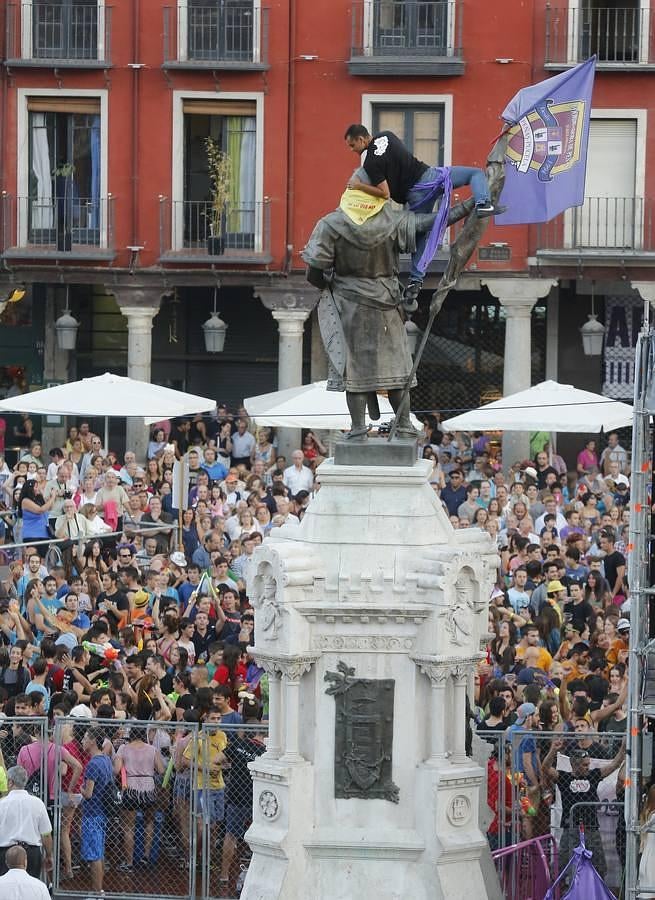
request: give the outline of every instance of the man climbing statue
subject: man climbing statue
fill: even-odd
[[[319,323],[329,362],[328,390],[345,391],[352,424],[347,440],[363,441],[367,440],[366,409],[373,420],[378,417],[376,390],[385,390],[396,414],[412,368],[401,309],[402,291],[398,276],[400,252],[415,252],[418,236],[432,228],[436,215],[394,210],[385,198],[356,189],[347,189],[342,196],[339,208],[319,220],[301,256],[308,265],[308,281],[323,291],[318,311]],[[407,410],[398,417],[396,433],[399,438],[417,437]],[[360,184],[368,183],[367,173],[361,168],[355,176]]]
[[[412,253],[410,278],[404,293],[405,312],[414,312],[417,307],[417,300],[427,268],[441,244],[447,224],[452,189],[470,185],[475,203],[476,217],[484,218],[498,214],[504,209],[491,203],[488,183],[484,172],[478,168],[462,166],[431,167],[414,157],[394,133],[386,130],[372,136],[364,125],[352,124],[347,129],[344,137],[350,149],[361,157],[363,154],[362,167],[368,176],[367,183],[354,176],[350,180],[348,186],[376,198],[391,199],[417,213],[432,213],[436,201],[441,200],[432,230],[421,234]]]

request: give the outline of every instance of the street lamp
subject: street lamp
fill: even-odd
[[[591,300],[592,310],[588,317],[588,321],[579,329],[582,336],[584,356],[598,356],[602,353],[605,329],[604,325],[598,321],[594,309],[594,284],[592,281],[592,289]]]
[[[67,285],[66,294],[66,307],[63,313],[55,322],[55,330],[59,349],[64,350],[74,350],[76,346],[77,331],[80,323],[71,315],[69,307],[69,289]]]
[[[218,353],[223,352],[228,325],[219,317],[216,307],[217,301],[217,290],[215,287],[214,292],[214,308],[211,316],[203,325],[204,336],[206,351],[210,353]]]

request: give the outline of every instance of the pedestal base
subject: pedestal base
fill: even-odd
[[[417,441],[413,439],[395,439],[391,442],[386,438],[369,438],[365,441],[360,443],[345,440],[337,443],[335,447],[334,462],[338,465],[369,466],[413,466],[417,458]]]

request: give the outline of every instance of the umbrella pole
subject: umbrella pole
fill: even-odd
[[[179,463],[178,469],[179,473],[179,493],[178,516],[178,548],[183,549],[183,513],[186,505],[184,501],[185,479],[185,471],[184,460],[182,459]]]
[[[109,417],[105,416],[104,439],[104,447],[105,451],[108,451],[109,435]]]

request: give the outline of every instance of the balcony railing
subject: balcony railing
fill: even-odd
[[[210,201],[170,201],[166,198],[160,197],[160,240],[162,257],[191,262],[209,259],[234,263],[262,263],[270,259],[270,201],[246,203],[238,206],[227,205],[219,228],[212,229],[212,209]]]
[[[351,74],[459,74],[464,68],[461,43],[462,27],[462,3],[458,0],[364,0],[353,5],[351,58],[349,64]]]
[[[3,195],[3,253],[8,256],[24,256],[29,255],[65,257],[100,258],[113,256],[113,215],[114,199],[111,195],[97,199],[70,197],[37,198],[25,197],[14,198],[9,195]]]
[[[582,207],[574,207],[549,222],[537,226],[536,253],[569,253],[576,256],[585,255],[597,257],[647,254],[655,252],[655,236],[653,232],[653,202],[643,198],[606,197],[602,198],[587,198]]]
[[[164,8],[163,34],[164,38],[164,67],[231,69],[264,69],[268,67],[268,9],[256,8],[252,2],[233,3],[228,0],[207,0],[204,6],[189,5]]]
[[[642,67],[655,64],[653,33],[653,18],[655,11],[647,8],[546,8],[546,65],[554,68],[577,64],[596,54],[598,68],[609,68]]]
[[[86,68],[111,66],[111,8],[106,6],[47,3],[35,0],[31,3],[8,5],[6,21],[6,62],[11,65],[73,67]]]

